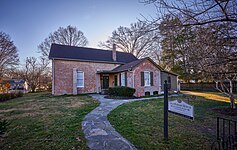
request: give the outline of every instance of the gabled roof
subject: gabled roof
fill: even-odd
[[[163,72],[177,76],[179,75],[172,72],[168,72],[170,71],[165,70],[154,62],[153,60],[148,57],[145,58],[141,59],[138,59],[138,60],[122,65],[121,65],[115,68],[111,71],[111,73],[120,72],[131,70],[135,68],[135,67],[141,63],[146,60],[148,60],[160,70],[162,71],[160,72]]]
[[[101,62],[116,63],[123,64],[128,63],[134,61],[138,60],[137,59],[135,56],[129,53],[121,52],[116,52],[117,61],[113,61],[112,56],[112,50],[106,50],[91,48],[81,47],[69,46],[57,44],[52,44],[51,47],[49,55],[49,59],[53,59],[72,60],[88,61],[97,62]]]
[[[3,84],[7,83],[14,84],[24,84],[25,82],[25,80],[21,79],[9,79],[5,80],[1,80],[0,83]]]
[[[112,70],[112,71],[116,72],[120,72],[130,70],[134,68],[141,63],[146,60],[148,60],[159,69],[162,70],[164,69],[162,68],[158,65],[151,59],[149,57],[145,57],[147,58],[139,59],[137,60],[123,65],[119,66]]]
[[[180,76],[178,74],[165,70],[163,70],[161,71],[175,76]]]

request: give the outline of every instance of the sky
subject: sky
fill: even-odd
[[[113,31],[120,26],[129,26],[130,24],[135,22],[139,19],[150,18],[156,14],[156,10],[153,4],[148,5],[140,2],[142,0],[0,0],[0,31],[4,32],[9,35],[18,49],[21,63],[28,57],[32,56],[37,57],[41,55],[36,52],[40,50],[36,47],[48,37],[50,33],[55,31],[60,27],[66,27],[69,25],[75,26],[84,33],[90,43],[86,47],[98,48],[99,41],[106,41]]]

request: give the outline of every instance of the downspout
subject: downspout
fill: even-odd
[[[133,72],[131,68],[127,71],[132,72],[132,79],[133,77],[132,82],[132,88],[134,88],[134,82],[135,84],[134,77],[134,69]]]
[[[133,75],[133,89],[135,87],[134,82],[135,84],[134,75],[134,70],[132,71]]]
[[[162,71],[160,69],[158,79],[158,94],[162,94]]]
[[[54,76],[55,70],[54,63],[54,59],[52,59],[52,81],[53,79],[52,86],[52,95],[56,94],[55,93],[55,87],[54,89],[55,85],[55,74]]]

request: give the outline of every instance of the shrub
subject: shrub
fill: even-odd
[[[0,94],[0,102],[3,101],[9,100],[15,98],[24,96],[23,95],[23,93],[21,92],[17,92],[19,93],[8,93]]]
[[[153,91],[153,95],[156,95],[154,96],[158,95],[158,91]]]
[[[11,99],[11,94],[1,94],[0,97],[0,101],[5,101]]]
[[[146,93],[145,91],[145,96],[150,96],[150,92],[148,90]]]
[[[115,87],[109,88],[109,91],[108,92],[110,96],[117,96],[128,97],[132,97],[134,94],[136,90],[135,89],[130,87],[118,86],[119,87]]]
[[[17,95],[17,97],[23,97],[23,93],[22,92],[18,92]]]
[[[11,99],[16,98],[18,97],[17,93],[11,93],[10,95]]]

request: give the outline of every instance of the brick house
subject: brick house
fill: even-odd
[[[116,51],[116,46],[114,45],[112,50],[105,50],[90,48],[69,46],[56,44],[52,44],[51,47],[49,57],[52,61],[52,94],[55,95],[71,94],[88,93],[102,93],[110,87],[119,86],[126,86],[131,87],[136,89],[135,96],[143,96],[147,94],[153,95],[154,94],[162,93],[162,84],[164,80],[167,80],[170,85],[170,90],[175,91],[178,89],[177,82],[177,75],[173,73],[166,71],[149,58],[138,59],[133,55],[129,53],[120,52]]]

